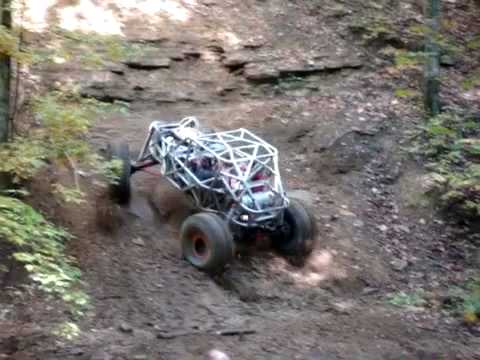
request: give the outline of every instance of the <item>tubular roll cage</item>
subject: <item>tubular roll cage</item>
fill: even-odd
[[[204,134],[200,132],[198,120],[193,117],[188,117],[177,123],[164,123],[156,120],[152,123],[138,159],[132,163],[132,173],[153,166],[160,164],[162,174],[178,189],[188,194],[193,199],[195,206],[202,210],[219,213],[234,223],[241,226],[274,226],[283,221],[283,211],[289,204],[281,180],[278,163],[278,150],[248,130],[242,128],[235,130]],[[212,159],[215,171],[205,178],[201,178],[191,169],[191,160],[206,157]],[[270,197],[273,205],[262,206],[258,197],[258,191]],[[266,178],[257,178],[260,173],[267,174]]]

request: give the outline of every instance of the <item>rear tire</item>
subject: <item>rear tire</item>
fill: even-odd
[[[204,212],[192,215],[186,219],[182,225],[180,233],[183,256],[194,266],[199,269],[211,273],[217,273],[222,271],[227,264],[231,262],[234,256],[234,244],[233,237],[226,223],[218,214]]]
[[[273,247],[281,254],[289,256],[298,256],[303,257],[307,256],[313,251],[317,234],[316,222],[313,215],[310,210],[298,200],[294,199],[290,199],[290,206],[285,210],[284,217],[284,225],[273,237]]]
[[[122,143],[109,144],[107,149],[108,155],[109,160],[121,160],[121,165],[119,169],[119,173],[115,183],[110,183],[110,194],[113,200],[120,204],[126,204],[129,202],[131,195],[131,182],[130,184],[131,170],[132,172],[129,152],[129,148],[128,144]]]

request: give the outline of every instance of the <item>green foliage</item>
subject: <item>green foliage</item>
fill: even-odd
[[[463,49],[461,44],[460,44],[445,31],[441,32],[434,32],[431,28],[426,25],[422,24],[416,24],[411,26],[407,29],[407,33],[414,36],[423,38],[427,37],[436,43],[440,48],[443,53],[447,53],[454,54],[462,52]],[[442,23],[444,30],[448,30],[454,25],[444,21]]]
[[[71,203],[77,205],[79,205],[86,202],[85,198],[84,200],[85,195],[82,191],[76,188],[72,188],[66,187],[61,184],[53,184],[54,193],[58,195],[65,203]]]
[[[441,19],[441,27],[444,29],[448,31],[452,31],[456,29],[458,27],[458,23],[456,20],[452,19]]]
[[[473,73],[473,74],[469,76],[464,80],[463,80],[461,84],[463,89],[468,91],[473,89],[476,87],[480,87],[480,70]]]
[[[74,264],[74,260],[65,254],[65,241],[72,237],[68,233],[45,220],[43,216],[31,207],[20,200],[11,197],[0,195],[0,238],[14,245],[18,250],[14,254],[15,259],[25,264],[26,270],[30,273],[30,277],[38,284],[39,288],[46,292],[61,298],[70,305],[71,311],[76,315],[82,314],[88,304],[88,296],[79,289],[81,272]]]
[[[477,35],[467,42],[467,48],[471,50],[476,50],[480,49],[480,35]]]
[[[371,40],[377,39],[383,37],[387,37],[393,34],[395,32],[394,31],[389,22],[377,19],[368,27],[368,32],[364,35],[364,39],[368,41]]]
[[[396,97],[405,98],[412,98],[418,96],[418,92],[407,88],[400,88],[395,90],[395,95]]]
[[[48,151],[41,140],[33,138],[33,139],[19,137],[10,143],[4,144],[0,149],[0,172],[6,172],[13,175],[13,181],[17,183],[32,177],[46,164],[46,160],[48,155]]]
[[[75,94],[52,93],[35,99],[33,103],[33,111],[42,126],[31,130],[28,136],[16,138],[13,142],[5,144],[0,148],[0,171],[12,174],[15,182],[20,182],[32,178],[45,164],[66,159],[80,165],[94,167],[94,171],[106,172],[109,180],[114,177],[115,165],[101,160],[90,148],[86,136],[93,119],[108,111],[116,111],[118,106],[99,102],[91,99],[84,99]],[[57,296],[70,305],[72,314],[81,315],[88,303],[88,297],[80,289],[80,271],[74,264],[73,259],[65,254],[65,241],[71,236],[63,230],[57,228],[48,222],[34,209],[17,199],[8,196],[0,195],[0,238],[16,246],[18,250],[14,255],[15,259],[23,263],[31,278],[46,292]],[[53,187],[53,193],[60,197],[66,203],[80,204],[84,202],[83,195],[79,188],[69,188],[56,183]],[[65,329],[69,335],[75,329],[70,326]],[[15,192],[8,195],[17,195]]]
[[[91,99],[86,99],[72,93],[68,94],[56,92],[35,99],[33,103],[33,109],[36,116],[43,126],[33,130],[25,137],[18,137],[13,142],[0,146],[0,172],[7,172],[13,175],[13,181],[18,182],[32,178],[40,168],[45,165],[47,160],[61,160],[67,157],[71,157],[78,161],[101,167],[99,159],[95,158],[94,154],[86,140],[86,135],[94,119],[107,112],[118,111],[122,107],[115,104],[107,104]]]
[[[17,36],[9,29],[2,25],[0,25],[0,54],[8,56],[20,62],[25,63],[30,63],[33,58],[32,54],[28,51],[22,50],[19,49],[19,40]]]
[[[425,57],[424,53],[418,52],[414,52],[402,50],[396,50],[395,53],[395,65],[397,69],[403,70],[408,69],[417,68],[424,63]]]
[[[434,37],[434,41],[437,43],[440,48],[442,53],[450,54],[453,55],[463,53],[464,47],[463,45],[459,43],[454,39],[446,35],[439,34]]]
[[[411,25],[407,30],[408,33],[415,35],[423,36],[427,35],[431,33],[431,29],[427,26],[423,24],[413,24],[415,25]]]
[[[19,183],[34,177],[41,168],[50,163],[67,160],[71,163],[93,167],[95,171],[104,173],[109,181],[115,181],[119,166],[113,162],[103,162],[89,146],[86,137],[93,120],[107,112],[124,110],[123,104],[105,104],[92,99],[85,99],[75,93],[67,93],[55,92],[33,99],[33,113],[41,126],[34,127],[29,132],[7,144],[0,146],[0,172],[6,172],[12,175],[14,182]],[[65,253],[65,242],[72,237],[64,230],[53,225],[31,207],[13,196],[26,195],[21,191],[4,191],[0,196],[0,241],[5,241],[15,246],[14,259],[23,263],[31,278],[41,290],[64,301],[73,315],[80,316],[88,308],[89,298],[82,289],[81,272],[75,265],[74,259]],[[20,62],[40,62],[44,61],[63,62],[75,59],[90,67],[100,66],[109,61],[118,61],[141,54],[148,47],[138,44],[131,44],[118,37],[103,37],[99,35],[70,32],[54,33],[50,41],[40,43],[41,48],[20,50],[18,37],[15,32],[0,26],[0,53],[11,57]],[[53,193],[60,197],[65,203],[82,204],[84,195],[79,188],[69,188],[59,184],[53,184]],[[79,329],[75,323],[66,323],[57,329],[56,334],[70,340],[79,334]]]
[[[426,125],[421,128],[426,143],[424,148],[428,156],[438,159],[446,158],[451,161],[455,160],[456,156],[462,155],[466,155],[471,152],[470,148],[476,146],[480,129],[480,124],[478,120],[455,111],[449,111],[441,114],[429,120]]]
[[[468,323],[477,323],[480,319],[480,279],[476,279],[478,280],[473,281],[468,285],[467,290],[463,297],[463,314],[464,320]]]
[[[58,326],[54,331],[54,335],[65,339],[66,340],[70,341],[74,339],[80,335],[80,330],[77,324],[70,322],[65,322]]]
[[[419,290],[412,293],[406,293],[402,291],[397,293],[389,295],[387,302],[392,305],[400,307],[418,307],[426,305],[426,300],[424,299],[424,295],[423,290]]]
[[[444,304],[444,309],[452,313],[457,316],[463,317],[464,321],[468,324],[477,324],[480,320],[480,277],[475,279],[470,279],[467,283],[460,286],[456,286],[449,289],[448,303]]]
[[[119,180],[120,176],[122,172],[123,164],[122,160],[117,159],[113,159],[109,161],[100,160],[96,167],[100,172],[106,179],[108,183],[113,184],[117,184]]]
[[[444,180],[436,182],[436,193],[440,204],[443,208],[451,210],[450,214],[456,214],[464,218],[476,219],[480,218],[480,120],[461,112],[451,110],[431,119],[421,128],[420,133],[421,143],[418,150],[431,161],[431,168],[435,168],[435,176]]]
[[[62,156],[66,154],[77,156],[83,156],[89,150],[85,143],[84,138],[91,124],[91,120],[98,114],[103,104],[99,103],[94,100],[66,96],[61,93],[53,93],[42,97],[37,98],[34,103],[33,110],[41,122],[44,127],[36,134],[41,137],[51,151],[53,156]]]
[[[359,18],[350,25],[350,28],[353,32],[361,34],[364,41],[368,43],[378,39],[387,39],[393,37],[395,34],[395,30],[390,20],[382,16],[367,16]]]

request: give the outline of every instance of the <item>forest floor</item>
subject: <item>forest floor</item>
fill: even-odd
[[[405,153],[411,131],[424,119],[418,93],[420,69],[397,68],[385,47],[411,51],[421,46],[405,30],[422,22],[421,10],[414,2],[380,1],[195,0],[183,1],[110,1],[52,2],[48,15],[50,25],[69,17],[88,30],[120,32],[128,41],[148,45],[149,53],[128,63],[110,63],[98,69],[85,69],[76,61],[32,68],[31,92],[58,89],[67,84],[80,84],[80,93],[108,102],[119,100],[129,103],[129,113],[112,115],[96,123],[91,133],[91,143],[100,151],[109,140],[128,141],[133,155],[138,152],[151,120],[175,121],[190,115],[197,116],[205,127],[217,130],[247,127],[278,147],[287,190],[312,205],[320,229],[316,248],[302,269],[261,247],[234,262],[224,275],[215,279],[197,270],[181,259],[177,231],[182,219],[191,212],[182,195],[152,175],[142,174],[135,179],[133,199],[129,207],[110,209],[116,214],[104,221],[117,221],[109,232],[99,226],[99,209],[106,206],[92,195],[90,204],[67,209],[44,197],[33,200],[51,216],[70,228],[77,238],[71,242],[71,252],[78,259],[93,307],[80,323],[82,333],[70,343],[50,336],[49,331],[66,316],[54,304],[19,289],[17,274],[3,280],[6,289],[0,297],[0,359],[171,360],[205,359],[212,348],[225,352],[231,359],[386,360],[480,359],[479,328],[465,326],[458,314],[445,310],[455,286],[463,284],[480,266],[479,251],[464,244],[464,229],[449,224],[421,200],[426,187],[425,171]],[[446,61],[443,98],[462,104],[480,104],[480,90],[460,90],[458,80],[467,63]],[[451,33],[461,38],[480,17],[479,5],[447,1],[446,13],[458,20]],[[35,194],[46,188],[45,179],[32,183]],[[254,332],[229,336],[218,334],[224,330]],[[399,96],[398,89],[409,88],[412,96]]]

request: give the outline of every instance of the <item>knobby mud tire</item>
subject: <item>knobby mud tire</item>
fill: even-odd
[[[231,262],[234,256],[234,242],[232,234],[227,224],[218,214],[204,212],[192,215],[185,220],[180,230],[182,250],[184,258],[197,268],[210,273],[221,273],[225,268],[225,266]]]

